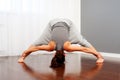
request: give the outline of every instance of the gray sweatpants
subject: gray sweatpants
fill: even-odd
[[[52,31],[52,40],[56,42],[56,50],[62,50],[63,48],[64,43],[69,40],[69,33],[67,28],[66,27],[58,26],[60,27],[55,27]]]

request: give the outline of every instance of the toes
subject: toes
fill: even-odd
[[[102,64],[104,61],[104,59],[102,58],[99,59],[95,62],[98,64]]]
[[[25,61],[23,59],[19,59],[18,62],[21,63]]]

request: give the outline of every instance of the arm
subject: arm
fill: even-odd
[[[90,49],[96,52],[98,51],[91,45],[92,46],[89,46]]]
[[[102,55],[95,49],[91,43],[90,43],[81,35],[79,44],[87,48],[92,52],[95,53],[92,55],[94,55],[98,58],[99,58],[103,59]]]
[[[94,51],[94,52],[98,52],[97,51],[93,45],[89,42],[81,35],[81,39],[80,37],[81,41],[80,39],[80,45],[81,45],[90,49]]]
[[[89,48],[91,47],[91,50],[93,46],[92,46],[90,42],[89,42],[81,35],[80,34],[79,40],[79,44],[82,46]]]

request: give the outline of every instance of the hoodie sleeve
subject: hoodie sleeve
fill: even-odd
[[[74,43],[72,44],[76,43],[82,46],[86,47],[90,47],[91,45],[80,33],[80,32],[76,26],[75,27],[75,23],[74,25],[71,21],[70,26],[69,39],[71,43]]]
[[[80,37],[79,44],[85,47],[90,47],[91,45],[91,43],[86,40],[81,34]]]

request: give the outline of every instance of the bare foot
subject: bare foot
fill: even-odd
[[[104,59],[102,58],[98,58],[96,62],[98,64],[100,64],[104,62]]]
[[[18,61],[20,63],[24,62],[24,59],[23,58],[19,58]]]

